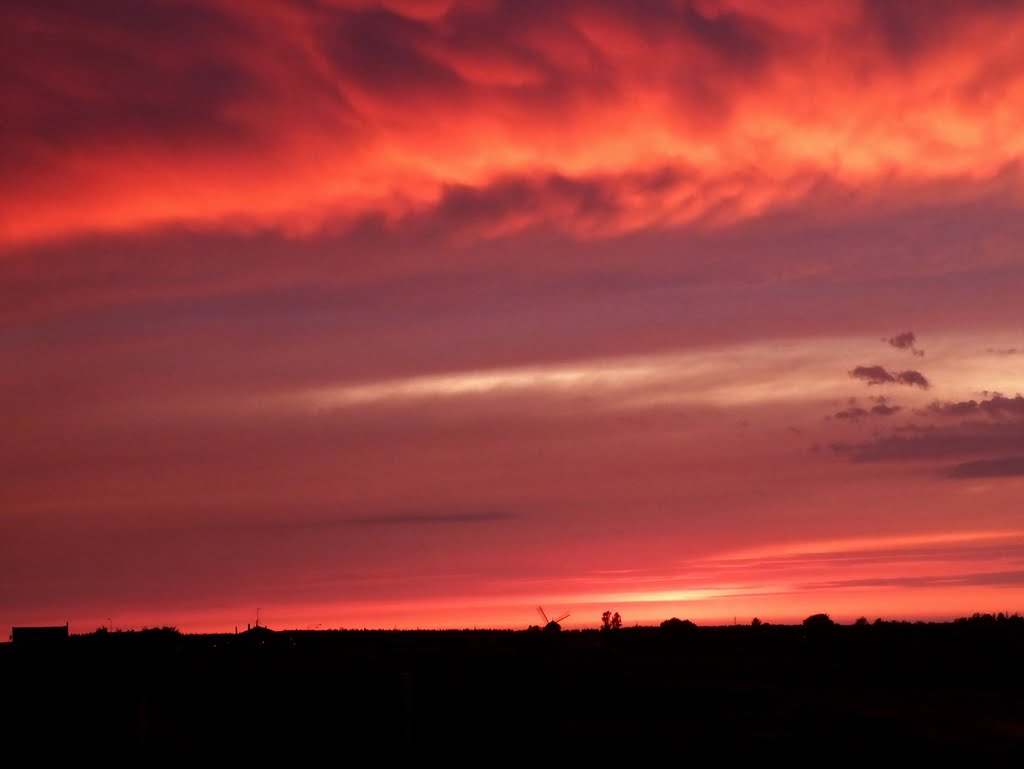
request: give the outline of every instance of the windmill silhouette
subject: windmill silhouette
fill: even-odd
[[[544,611],[542,607],[538,606],[537,609],[545,624],[544,623],[543,630],[550,632],[557,632],[561,630],[560,622],[570,616],[569,612],[565,613],[553,620],[550,620]]]

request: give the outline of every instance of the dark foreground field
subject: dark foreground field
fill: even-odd
[[[515,756],[547,763],[601,752],[682,763],[751,760],[846,764],[851,760],[962,760],[976,766],[1024,762],[1024,621],[825,627],[626,628],[610,631],[287,631],[218,636],[156,631],[75,636],[50,649],[0,644],[0,716],[7,755],[17,755],[19,744],[43,759],[58,752],[106,762],[171,765],[285,756],[291,765],[307,759],[334,765],[403,756],[489,764]]]

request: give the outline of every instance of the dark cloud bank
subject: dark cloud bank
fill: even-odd
[[[921,416],[940,421],[926,424],[902,426],[864,442],[834,442],[829,446],[836,455],[855,462],[963,460],[942,470],[944,477],[961,479],[1024,476],[1024,397],[994,394],[982,401],[937,402],[917,413]]]

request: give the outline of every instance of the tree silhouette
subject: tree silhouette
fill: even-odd
[[[617,612],[613,613],[609,611],[605,611],[602,615],[602,625],[601,630],[603,631],[616,630],[621,628],[622,622],[620,614]]]

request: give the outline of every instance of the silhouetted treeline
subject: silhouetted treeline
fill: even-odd
[[[293,759],[323,751],[349,756],[369,750],[442,752],[454,745],[479,744],[531,751],[550,748],[575,752],[595,747],[685,750],[689,753],[755,757],[842,753],[844,758],[968,756],[974,763],[1024,756],[1024,619],[1016,616],[977,615],[950,623],[866,621],[844,626],[820,618],[794,626],[767,623],[705,628],[675,617],[659,626],[549,632],[496,630],[436,631],[299,630],[274,632],[263,627],[239,634],[190,635],[171,628],[73,635],[57,649],[0,645],[0,719],[12,744],[74,746],[77,756],[117,749],[148,765],[190,763],[197,756],[235,760],[288,750]]]

